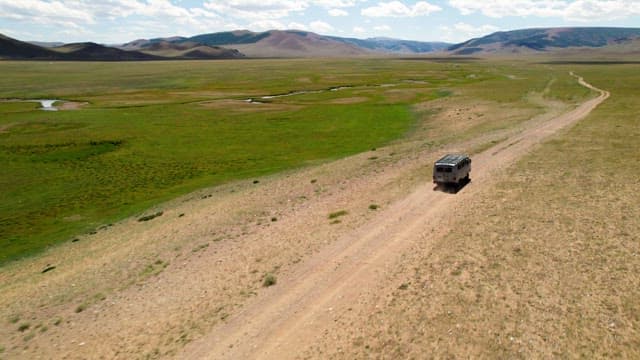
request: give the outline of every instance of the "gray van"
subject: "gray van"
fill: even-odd
[[[469,174],[471,170],[471,160],[468,155],[458,154],[447,154],[435,162],[433,172],[433,182],[438,185],[454,185],[461,187],[470,181]]]

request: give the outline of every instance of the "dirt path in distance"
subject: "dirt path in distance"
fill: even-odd
[[[325,329],[343,314],[359,306],[367,306],[367,295],[376,290],[414,242],[430,242],[448,232],[449,220],[471,198],[486,188],[497,174],[551,135],[585,117],[609,96],[608,92],[595,88],[579,77],[580,84],[600,93],[598,97],[587,101],[573,110],[544,122],[533,124],[524,131],[475,156],[472,165],[472,182],[455,195],[435,190],[430,183],[423,185],[404,199],[391,205],[366,224],[343,235],[340,239],[321,251],[284,278],[278,280],[278,284],[227,322],[216,327],[210,334],[188,345],[178,358],[236,359],[257,358],[281,359],[297,357],[310,343],[322,336]]]

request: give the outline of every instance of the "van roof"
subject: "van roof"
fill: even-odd
[[[468,156],[463,154],[448,154],[437,160],[435,164],[438,165],[455,165],[459,163],[461,161],[467,158],[468,158]]]

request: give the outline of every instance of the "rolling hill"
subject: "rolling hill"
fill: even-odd
[[[155,41],[140,40],[134,45],[129,45],[126,49],[106,46],[90,42],[66,44],[59,46],[48,48],[14,39],[0,34],[0,59],[9,60],[55,60],[78,61],[128,61],[206,59],[224,59],[241,58],[245,56],[237,50],[203,45],[198,43],[188,42],[181,44],[171,43],[180,38],[171,38]],[[136,49],[145,49],[140,52]]]
[[[528,29],[494,33],[483,37],[474,39],[452,46],[447,49],[453,55],[503,54],[548,52],[562,50],[582,48],[599,48],[618,47],[625,44],[631,44],[640,37],[640,28],[594,28],[550,28]]]
[[[147,60],[159,60],[160,57],[136,51],[127,51],[115,48],[105,46],[90,42],[78,43],[68,44],[51,49],[58,52],[67,60],[98,61],[124,61]]]
[[[181,37],[136,40],[121,46],[122,49],[143,51],[157,43],[188,44],[195,43],[213,47],[218,47],[222,46],[237,49],[250,57],[335,57],[356,56],[386,53],[414,54],[431,52],[446,49],[450,44],[438,42],[427,42],[411,41],[383,38],[361,39],[319,35],[311,32],[294,30],[274,30],[256,33],[246,30],[230,31],[198,35],[187,38]]]
[[[0,34],[0,59],[13,59],[17,60],[30,59],[38,59],[55,60],[60,58],[60,55],[54,51],[35,45],[17,40]]]
[[[362,39],[350,38],[330,37],[334,40],[355,45],[370,50],[380,52],[386,52],[406,54],[413,54],[426,53],[445,50],[452,44],[443,42],[425,42],[404,40],[388,38],[376,38]]]
[[[198,42],[190,41],[185,38],[162,38],[164,39],[142,40],[138,40],[123,45],[121,48],[131,51],[136,50],[146,54],[157,56],[181,59],[227,59],[242,58],[246,56],[235,49],[226,48],[215,46],[204,45]]]

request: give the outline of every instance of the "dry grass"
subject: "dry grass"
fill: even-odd
[[[328,356],[351,358],[420,358],[426,355],[438,358],[640,358],[640,246],[638,240],[640,225],[640,166],[640,153],[637,146],[639,133],[638,119],[628,114],[639,106],[634,101],[630,83],[606,82],[606,71],[601,68],[595,85],[612,90],[613,97],[574,128],[523,159],[492,189],[468,204],[454,222],[452,231],[435,244],[424,244],[407,258],[395,275],[397,287],[379,295],[376,302],[357,315],[361,319],[350,326],[349,335],[335,334],[338,339],[331,347],[314,347],[311,351]]]

